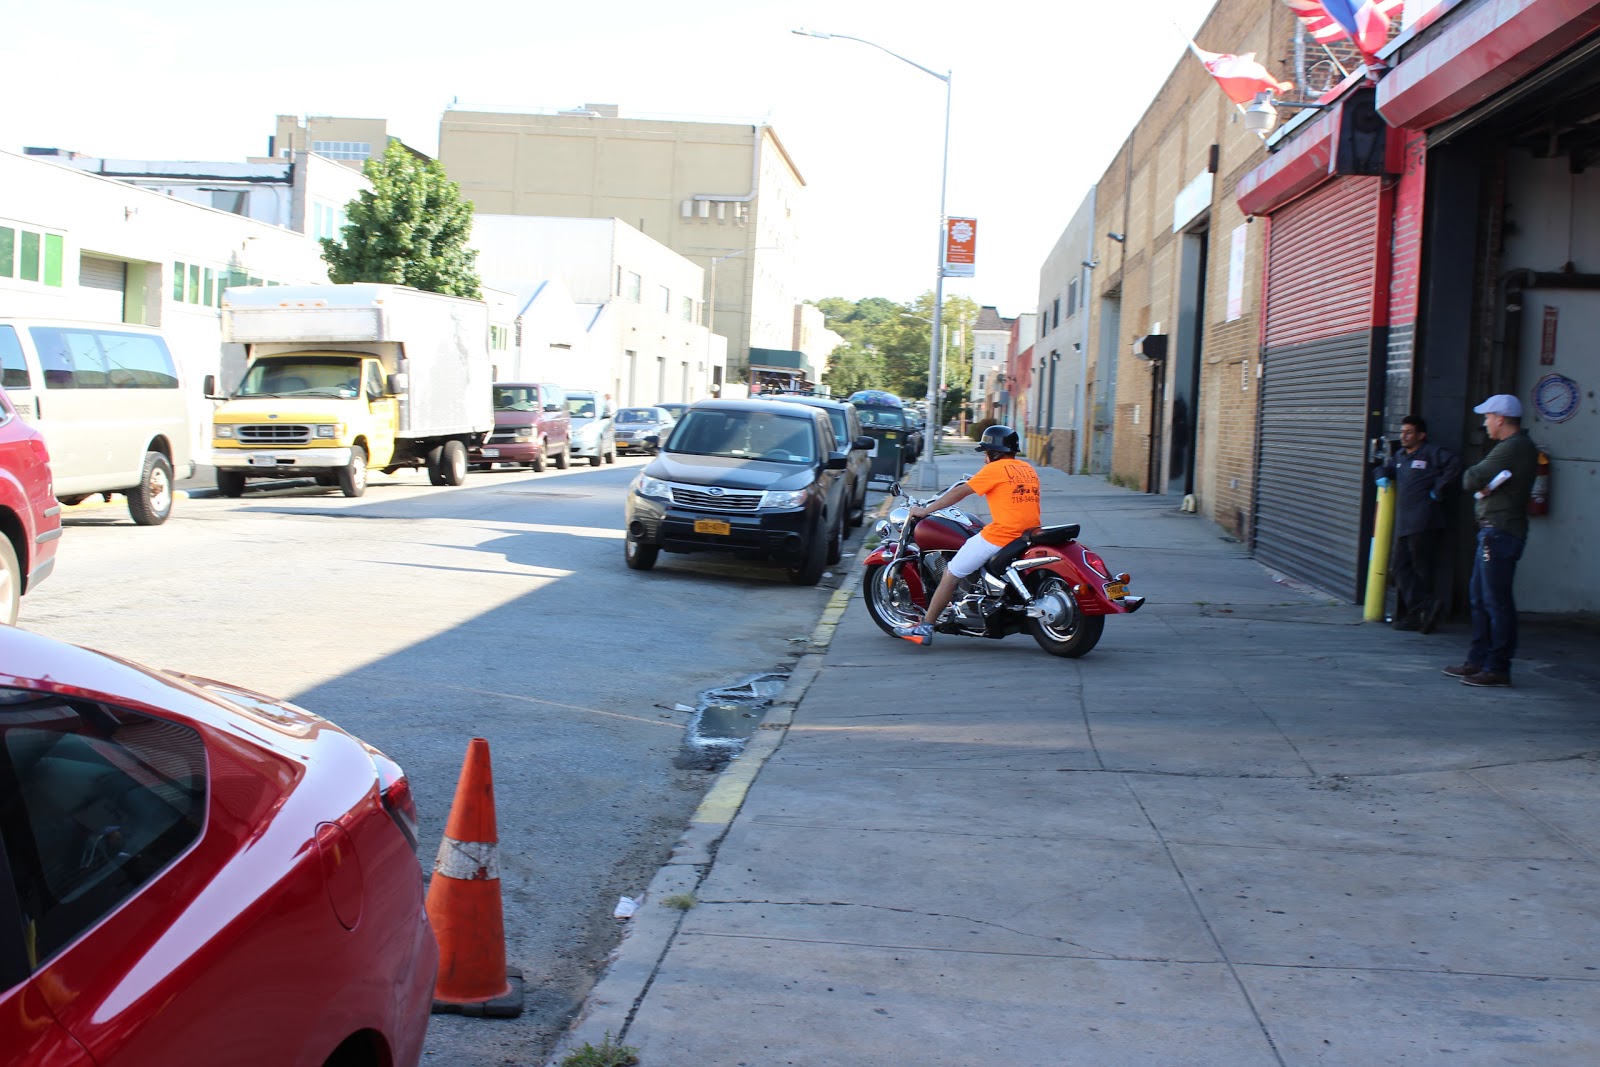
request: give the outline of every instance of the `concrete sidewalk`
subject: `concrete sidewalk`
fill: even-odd
[[[1467,639],[1459,620],[1428,637],[1361,622],[1361,611],[1276,579],[1215,526],[1160,499],[1046,469],[1045,521],[1081,521],[1082,537],[1150,599],[1138,615],[1109,619],[1101,645],[1081,661],[1049,658],[1025,634],[997,642],[939,635],[930,649],[887,638],[869,621],[855,581],[836,597],[782,704],[709,796],[552,1062],[575,1047],[610,1039],[637,1048],[644,1067],[935,1065],[1600,1064],[1600,707],[1593,672],[1600,643],[1578,634],[1560,659],[1527,634],[1511,690],[1467,688],[1439,672],[1462,659]],[[946,482],[976,464],[940,457]],[[687,912],[663,905],[671,893],[693,893]]]

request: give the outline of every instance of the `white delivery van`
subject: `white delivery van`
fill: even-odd
[[[173,482],[193,475],[191,419],[177,366],[160,331],[142,326],[28,318],[0,318],[0,383],[23,418],[38,427],[47,444],[56,496],[65,504],[75,504],[94,494],[125,494],[132,519],[139,525],[159,525],[170,516],[174,498]]]

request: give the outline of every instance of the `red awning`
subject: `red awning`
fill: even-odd
[[[1493,96],[1600,29],[1600,0],[1487,0],[1468,10],[1451,12],[1441,33],[1393,67],[1378,85],[1377,108],[1391,126],[1415,130],[1426,130]]]
[[[1326,181],[1334,173],[1334,154],[1337,143],[1341,109],[1335,104],[1315,118],[1265,161],[1244,175],[1237,184],[1235,194],[1239,206],[1246,215],[1264,216]]]

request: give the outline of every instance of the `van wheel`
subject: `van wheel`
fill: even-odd
[[[556,469],[561,470],[568,469],[570,458],[570,444],[564,446],[560,454],[554,461]]]
[[[126,494],[130,514],[135,524],[143,526],[153,526],[163,524],[171,514],[174,498],[172,466],[165,456],[156,452],[146,452],[139,485],[130,490]]]
[[[542,473],[546,468],[546,459],[548,448],[548,442],[541,440],[538,455],[528,466],[536,473]]]
[[[242,471],[226,469],[217,469],[216,474],[216,482],[219,493],[223,496],[229,498],[238,498],[242,496],[246,485],[246,478]]]
[[[602,462],[602,457],[597,452],[596,456],[588,457],[588,460],[590,467],[599,467]]]
[[[15,623],[18,615],[23,577],[17,555],[10,541],[4,534],[0,532],[0,624],[10,625]]]
[[[355,498],[363,495],[367,485],[367,454],[364,448],[358,445],[352,447],[350,463],[338,472],[339,487],[345,497]]]
[[[439,466],[442,485],[459,486],[466,481],[468,452],[465,445],[460,440],[450,440],[444,444]]]

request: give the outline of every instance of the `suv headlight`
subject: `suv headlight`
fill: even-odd
[[[670,488],[665,481],[652,477],[647,476],[641,473],[635,480],[633,487],[636,492],[642,496],[659,499],[670,499]]]
[[[219,424],[214,426],[214,437],[221,438],[232,439],[234,436],[234,426],[225,424]]]
[[[808,489],[803,489],[788,491],[767,491],[762,494],[761,508],[782,509],[800,507],[804,505]]]
[[[335,424],[317,424],[315,427],[315,436],[319,439],[336,439],[342,436],[344,428],[342,424],[333,423]]]

